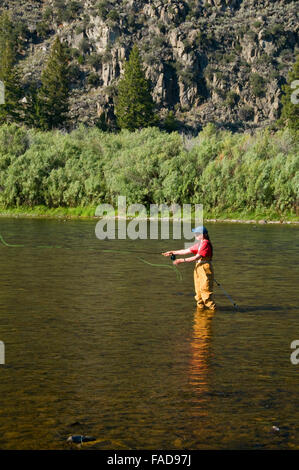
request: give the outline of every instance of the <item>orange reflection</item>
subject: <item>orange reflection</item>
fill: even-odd
[[[211,335],[211,325],[213,316],[213,312],[205,310],[207,311],[196,311],[194,315],[193,332],[193,338],[191,342],[192,356],[190,364],[190,382],[198,394],[201,394],[208,391],[209,365]]]

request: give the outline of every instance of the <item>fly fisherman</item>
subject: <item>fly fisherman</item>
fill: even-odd
[[[203,226],[199,226],[194,229],[192,229],[198,242],[189,248],[175,251],[170,251],[162,253],[164,256],[181,255],[186,255],[193,254],[194,256],[186,258],[180,258],[173,261],[175,265],[186,262],[191,262],[196,261],[194,271],[195,299],[197,302],[197,306],[198,310],[204,310],[205,307],[210,310],[215,311],[216,306],[213,300],[213,289],[214,273],[212,265],[213,248],[209,238],[207,229]]]

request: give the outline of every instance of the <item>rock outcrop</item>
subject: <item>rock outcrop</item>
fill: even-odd
[[[153,96],[162,117],[171,109],[182,125],[196,132],[211,120],[223,128],[240,129],[262,127],[276,120],[280,110],[281,87],[286,81],[288,72],[295,60],[298,40],[298,28],[296,16],[296,2],[283,0],[207,0],[203,1],[161,0],[131,0],[127,1],[103,0],[68,1],[54,0],[35,1],[15,0],[1,0],[0,10],[9,8],[16,17],[27,23],[28,29],[27,45],[19,65],[22,70],[24,86],[34,79],[39,80],[42,67],[48,55],[51,44],[56,34],[68,42],[74,71],[71,86],[71,100],[70,119],[74,127],[80,122],[95,123],[101,116],[113,123],[113,99],[124,62],[128,57],[133,44],[138,43],[147,77],[151,80]],[[45,31],[41,34],[41,24]]]

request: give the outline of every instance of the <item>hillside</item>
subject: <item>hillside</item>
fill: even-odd
[[[134,43],[139,46],[147,77],[151,80],[153,95],[161,120],[171,109],[183,128],[192,131],[198,131],[209,122],[213,122],[220,127],[238,131],[265,127],[276,120],[280,111],[281,86],[286,82],[287,75],[294,62],[298,49],[298,25],[295,1],[279,0],[207,0],[203,1],[159,0],[148,1],[138,0],[88,0],[84,1],[40,0],[0,0],[0,11],[9,8],[16,22],[22,25],[23,45],[19,55],[19,61],[24,89],[33,81],[39,81],[41,72],[56,34],[68,41],[72,70],[70,119],[74,128],[81,122],[91,125],[104,116],[108,123],[113,123],[113,99],[119,77],[123,70],[123,61],[127,58]]]

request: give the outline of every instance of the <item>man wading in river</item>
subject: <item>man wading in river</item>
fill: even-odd
[[[214,273],[212,265],[213,248],[207,230],[203,225],[191,230],[196,233],[195,238],[199,241],[189,248],[175,251],[170,251],[162,253],[164,256],[193,254],[195,256],[177,259],[173,261],[175,265],[186,262],[191,262],[196,261],[194,271],[195,299],[197,302],[197,306],[198,310],[204,310],[205,307],[210,310],[215,311],[216,306],[213,300],[213,289]]]

